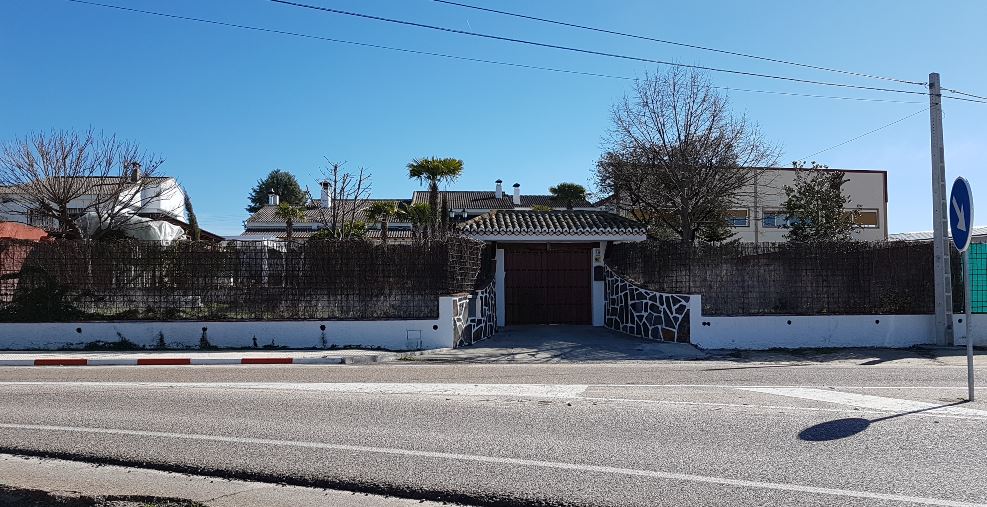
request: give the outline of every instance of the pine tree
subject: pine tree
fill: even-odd
[[[272,170],[265,178],[258,181],[248,196],[249,204],[245,209],[252,214],[256,212],[268,204],[268,194],[272,190],[279,196],[280,202],[295,206],[306,206],[307,195],[301,188],[295,176],[288,172],[280,169]]]
[[[848,241],[852,239],[852,232],[857,229],[856,218],[857,212],[848,209],[851,199],[842,192],[842,186],[848,181],[843,171],[829,170],[827,166],[812,162],[811,167],[806,169],[804,162],[797,162],[793,164],[798,172],[793,186],[785,186],[786,199],[783,206],[789,225],[789,230],[785,235],[788,240],[794,242],[837,241]]]

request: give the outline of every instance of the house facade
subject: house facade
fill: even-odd
[[[93,216],[87,221],[83,214],[97,215],[95,208],[100,207],[102,215],[114,217],[114,222],[126,224],[125,230],[139,230],[154,236],[156,232],[169,229],[169,236],[188,234],[191,228],[186,219],[185,192],[175,178],[166,176],[145,177],[138,182],[136,172],[134,176],[93,177],[78,187],[93,189],[90,195],[81,195],[68,203],[68,215],[83,226],[98,227],[98,217]],[[39,228],[51,232],[58,228],[58,222],[48,214],[37,211],[38,204],[28,194],[13,186],[0,186],[0,222],[15,222]],[[201,230],[204,239],[221,240],[220,236]],[[141,235],[141,239],[152,239]],[[139,172],[139,166],[132,170]]]
[[[744,242],[785,242],[788,225],[783,209],[783,204],[786,199],[785,186],[794,186],[798,171],[792,168],[760,168],[755,171],[755,181],[742,190],[743,204],[730,211],[729,221],[736,238]],[[853,233],[853,239],[861,241],[884,241],[888,239],[887,208],[888,199],[887,186],[887,172],[882,170],[838,170],[844,173],[846,181],[842,188],[843,192],[850,200],[848,212],[854,212],[857,228]],[[837,169],[819,169],[831,173]]]
[[[546,194],[523,194],[518,183],[506,190],[499,179],[490,190],[440,191],[439,202],[448,212],[450,222],[457,224],[464,235],[489,243],[495,251],[495,276],[491,285],[478,291],[472,299],[477,315],[494,312],[497,326],[536,324],[575,324],[613,327],[652,337],[676,339],[687,303],[676,295],[664,295],[637,290],[606,268],[604,260],[608,248],[617,243],[644,241],[648,235],[644,225],[618,212],[605,200],[595,205],[585,200],[573,203],[572,209],[566,209]],[[782,242],[787,228],[781,208],[785,199],[784,186],[794,184],[796,172],[787,168],[758,168],[757,184],[740,192],[751,199],[730,212],[731,227],[741,241]],[[844,188],[851,200],[860,228],[855,237],[861,240],[883,240],[887,238],[887,201],[885,171],[846,171],[848,181]],[[364,211],[353,206],[368,207],[372,200],[355,205],[352,201],[331,202],[324,194],[322,200],[312,200],[305,210],[305,219],[293,225],[294,237],[306,238],[327,225],[325,215],[335,210],[365,221]],[[272,196],[269,204],[246,220],[244,233],[235,239],[276,239],[285,237],[284,222],[276,217],[277,196]],[[389,224],[389,237],[394,241],[411,238],[411,223],[396,222]],[[428,203],[428,191],[416,191],[408,201],[390,200],[411,205]],[[368,237],[379,237],[379,224],[368,223]]]
[[[759,243],[775,243],[787,241],[786,235],[789,224],[783,209],[783,204],[787,197],[783,188],[794,185],[798,172],[795,168],[756,168],[751,182],[737,193],[738,204],[728,211],[727,218],[735,239],[742,242]],[[840,171],[844,173],[846,181],[841,190],[850,200],[848,213],[852,212],[858,228],[852,233],[853,240],[866,241],[884,241],[889,239],[887,208],[888,199],[886,170],[819,169],[828,172]],[[609,197],[597,203],[598,207],[630,216],[634,213],[614,205]]]

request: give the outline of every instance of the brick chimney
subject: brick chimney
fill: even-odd
[[[141,164],[136,161],[132,161],[129,165],[130,170],[128,175],[131,182],[136,183],[141,179]]]
[[[329,208],[331,205],[331,199],[329,191],[329,181],[324,179],[320,183],[321,191],[320,200],[320,204],[322,208]]]
[[[279,195],[274,192],[274,189],[270,189],[268,195],[268,205],[273,206],[278,206],[280,201]]]
[[[519,206],[521,203],[520,195],[521,197],[520,188],[520,184],[516,182],[513,186],[513,197],[512,201],[515,206]]]
[[[496,199],[501,199],[503,196],[503,190],[502,185],[503,181],[501,179],[497,179],[495,183],[496,183],[496,187],[495,194]]]

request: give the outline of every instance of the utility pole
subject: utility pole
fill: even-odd
[[[953,306],[950,255],[947,232],[948,228],[948,211],[946,199],[946,190],[942,118],[940,77],[938,73],[930,73],[929,78],[932,175],[933,203],[934,269],[935,304],[935,330],[936,344],[942,346],[953,345],[953,321],[952,314]]]
[[[754,244],[759,246],[760,240],[760,220],[759,185],[759,168],[754,168],[754,200],[752,213],[754,237]]]

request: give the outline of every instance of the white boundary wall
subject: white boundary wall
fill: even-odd
[[[987,346],[987,314],[974,314],[971,322],[972,326],[971,333],[974,338],[974,346]],[[953,313],[954,327],[954,344],[966,346],[966,330],[965,315]]]
[[[182,321],[155,322],[135,321],[67,323],[0,323],[0,349],[14,350],[29,349],[51,349],[81,347],[84,343],[98,341],[112,342],[120,340],[121,336],[139,345],[154,347],[162,335],[170,348],[197,348],[205,326],[207,338],[211,345],[219,347],[250,348],[255,336],[258,346],[272,345],[293,348],[322,348],[323,325],[326,345],[374,347],[396,350],[447,348],[454,346],[454,297],[439,297],[439,318],[435,320],[322,321],[254,321],[220,322]]]
[[[704,349],[742,349],[759,350],[775,348],[837,347],[884,347],[901,348],[925,344],[934,344],[934,315],[827,315],[805,316],[705,316],[701,314],[701,297],[692,295],[690,314],[690,342]],[[987,314],[975,314],[972,321],[974,345],[987,345]],[[954,317],[955,345],[965,345],[965,316],[957,313]]]

